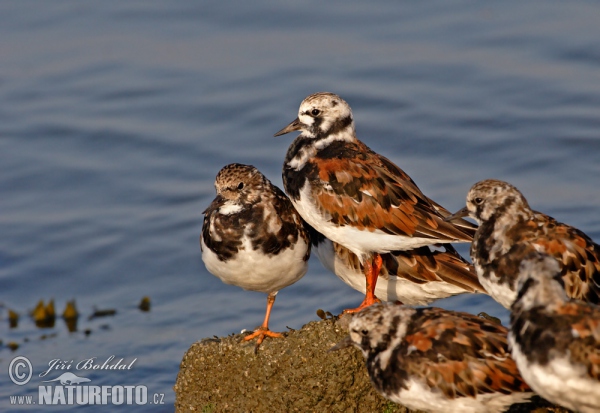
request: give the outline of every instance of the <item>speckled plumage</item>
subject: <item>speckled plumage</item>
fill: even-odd
[[[471,247],[471,257],[481,283],[490,295],[508,309],[516,297],[516,280],[520,263],[523,258],[533,251],[545,252],[554,257],[559,263],[566,291],[568,296],[596,304],[600,303],[600,247],[581,231],[544,214],[532,210],[524,196],[512,185],[502,181],[489,179],[475,183],[467,195],[467,206],[452,216],[454,218],[468,215],[480,224]]]
[[[299,280],[307,271],[310,248],[310,239],[304,223],[284,193],[275,186],[254,167],[240,164],[230,164],[221,169],[216,178],[215,185],[217,196],[206,210],[200,240],[203,260],[208,270],[227,284],[232,284],[248,290],[263,292],[269,294],[265,321],[261,327],[262,331],[268,331],[267,325],[271,307],[279,290],[288,286]]]
[[[552,257],[546,254],[535,252],[525,258],[520,267],[518,282],[518,297],[511,307],[511,326],[509,338],[513,356],[523,377],[535,391],[548,400],[573,410],[586,413],[600,411],[600,307],[580,301],[569,299],[564,290],[564,281],[558,262]]]
[[[376,300],[369,292],[376,284],[379,261],[378,254],[384,254],[394,251],[403,251],[439,243],[471,241],[474,229],[464,222],[460,225],[444,221],[444,217],[439,211],[439,206],[425,196],[406,173],[386,158],[374,152],[356,137],[351,107],[342,99],[333,93],[321,92],[309,96],[301,103],[297,119],[276,134],[277,136],[294,131],[302,131],[287,150],[283,171],[284,188],[301,216],[312,226],[329,239],[345,247],[358,257],[362,264],[366,264],[367,296],[361,307]]]
[[[439,308],[424,308],[418,309],[389,304],[376,304],[365,309],[355,315],[349,325],[350,335],[333,349],[338,349],[351,345],[360,349],[365,358],[368,371],[374,387],[385,397],[410,408],[434,412],[458,411],[462,413],[477,412],[502,412],[512,404],[527,401],[533,394],[519,374],[515,363],[510,356],[507,344],[507,330],[502,326],[470,314],[444,310]]]

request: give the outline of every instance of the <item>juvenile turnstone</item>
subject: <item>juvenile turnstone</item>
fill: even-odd
[[[466,207],[452,215],[448,219],[469,216],[480,224],[471,246],[471,257],[480,281],[486,290],[492,297],[506,308],[510,308],[517,295],[516,283],[520,261],[532,251],[546,252],[559,262],[567,296],[596,304],[600,303],[600,246],[594,243],[586,234],[575,228],[559,222],[545,214],[532,210],[524,196],[512,184],[492,179],[479,182],[472,186],[467,196]]]
[[[424,195],[408,175],[386,158],[372,151],[356,137],[351,108],[343,99],[332,93],[322,92],[308,96],[300,105],[298,118],[274,135],[278,136],[294,131],[302,131],[288,149],[283,168],[284,187],[294,205],[304,220],[328,238],[350,250],[357,256],[364,267],[366,279],[366,297],[358,308],[345,311],[354,312],[379,300],[374,293],[377,279],[382,263],[381,255],[393,251],[409,250],[433,244],[455,242],[471,242],[474,230],[444,221],[438,209],[439,205],[435,204]]]
[[[203,260],[208,270],[227,284],[235,285],[247,290],[268,293],[265,319],[261,326],[244,339],[249,340],[258,337],[256,348],[261,344],[265,337],[283,337],[280,333],[271,332],[268,328],[269,316],[278,291],[298,281],[307,271],[310,248],[309,237],[302,220],[285,194],[254,167],[240,164],[230,164],[221,169],[217,175],[215,185],[217,196],[204,212],[204,220],[200,240]]]
[[[436,244],[436,245],[420,247],[409,251],[395,251],[385,254],[381,254],[382,264],[375,290],[375,295],[382,300],[410,305],[424,305],[436,300],[463,293],[486,293],[479,281],[472,265],[462,258],[450,244]],[[357,256],[348,249],[337,243],[333,242],[310,228],[312,250],[319,258],[324,267],[335,274],[348,285],[366,295],[364,268]]]
[[[517,367],[509,352],[507,342],[507,329],[500,325],[467,313],[449,311],[438,308],[424,308],[418,309],[390,304],[377,304],[363,310],[355,315],[349,325],[350,335],[331,349],[336,350],[353,345],[360,349],[366,360],[367,369],[374,387],[386,398],[409,408],[435,412],[459,412],[463,413],[502,412],[512,404],[526,402],[533,394],[519,374]]]
[[[595,305],[567,298],[564,288],[564,279],[557,261],[548,255],[534,252],[521,263],[518,281],[518,296],[512,307],[509,340],[513,356],[523,377],[532,389],[548,400],[578,412],[600,412],[600,307]]]

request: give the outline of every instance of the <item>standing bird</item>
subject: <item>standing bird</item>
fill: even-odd
[[[461,257],[450,244],[437,244],[430,246],[426,246],[407,251],[395,251],[385,254],[381,254],[382,264],[375,289],[375,296],[384,301],[400,303],[408,305],[425,305],[436,300],[463,293],[486,293],[479,282],[473,266]],[[341,245],[332,241],[310,228],[312,252],[318,256],[324,267],[335,274],[344,282],[357,291],[366,294],[364,269],[357,255]]]
[[[534,251],[547,253],[556,259],[560,267],[567,296],[596,304],[600,304],[600,246],[596,244],[583,232],[571,226],[558,222],[553,218],[533,210],[519,190],[509,183],[497,180],[489,179],[474,184],[467,194],[466,207],[447,218],[452,219],[468,216],[480,223],[471,246],[471,257],[480,281],[488,293],[504,307],[509,308],[516,298],[517,294],[516,284],[520,262],[530,253]]]
[[[516,365],[509,352],[507,342],[507,329],[500,325],[467,313],[449,311],[438,308],[424,308],[416,309],[404,306],[378,304],[365,309],[355,315],[349,325],[349,335],[330,350],[337,350],[353,345],[362,351],[371,381],[377,391],[386,398],[409,408],[433,412],[488,413],[503,412],[512,404],[525,402],[534,394],[520,376]]]
[[[204,219],[200,241],[203,260],[209,272],[221,279],[224,283],[238,286],[246,290],[268,293],[265,319],[262,325],[243,339],[248,340],[258,337],[255,349],[261,344],[265,337],[283,337],[280,333],[271,332],[268,327],[269,316],[278,291],[298,281],[307,271],[310,252],[310,242],[308,233],[301,218],[295,210],[286,195],[253,166],[238,164],[231,164],[222,168],[217,175],[215,185],[217,196],[204,212]]]
[[[600,411],[600,307],[580,301],[568,299],[564,289],[564,279],[557,261],[552,257],[545,254],[534,252],[521,263],[518,281],[518,297],[512,306],[509,340],[513,357],[525,381],[538,393],[547,400],[578,412],[588,413]]]
[[[309,96],[301,103],[297,119],[274,135],[278,136],[294,131],[302,131],[288,149],[283,168],[284,187],[292,202],[305,221],[332,241],[338,243],[356,255],[364,268],[366,280],[366,296],[359,307],[345,312],[355,312],[380,300],[374,294],[377,278],[383,263],[381,255],[394,251],[404,251],[438,243],[471,242],[473,229],[446,222],[438,210],[439,206],[425,196],[407,174],[386,158],[372,151],[356,137],[351,108],[343,99],[333,93],[321,92]]]

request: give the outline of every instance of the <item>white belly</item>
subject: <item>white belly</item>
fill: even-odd
[[[408,389],[402,389],[399,393],[392,395],[383,395],[391,400],[414,410],[424,410],[430,412],[435,412],[446,413],[450,412],[463,413],[499,413],[507,410],[510,405],[527,401],[533,394],[532,392],[526,393],[515,393],[506,395],[499,393],[494,393],[480,394],[475,397],[458,397],[454,399],[448,399],[439,392],[432,392],[429,388],[419,381],[411,379],[408,383]]]
[[[304,259],[308,246],[301,237],[298,242],[293,248],[287,248],[276,255],[268,256],[259,251],[253,250],[248,239],[244,237],[242,248],[233,258],[222,262],[205,244],[201,236],[202,250],[202,258],[209,272],[221,279],[224,283],[238,286],[246,290],[257,291],[267,293],[275,292],[296,282],[307,272],[308,264]]]
[[[532,389],[545,399],[573,410],[584,413],[600,412],[600,381],[594,380],[587,375],[587,370],[584,365],[575,366],[566,357],[553,359],[545,366],[531,364],[524,355],[511,334],[508,339],[512,350],[512,356],[516,363],[522,376]]]

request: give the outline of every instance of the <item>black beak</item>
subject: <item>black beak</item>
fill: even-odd
[[[349,335],[344,338],[344,339],[328,350],[328,352],[336,351],[349,347],[353,346],[353,342],[350,337],[350,335]]]
[[[444,221],[448,222],[456,219],[465,217],[469,216],[469,211],[467,207],[465,205],[465,207],[461,209],[455,213],[444,218]]]
[[[211,212],[217,209],[224,204],[226,200],[223,196],[219,195],[217,195],[213,201],[211,203],[203,212],[204,216]]]
[[[297,118],[288,125],[279,131],[275,134],[274,135],[275,137],[283,135],[294,131],[297,131],[301,130],[302,126],[301,122],[300,122],[299,118]]]

